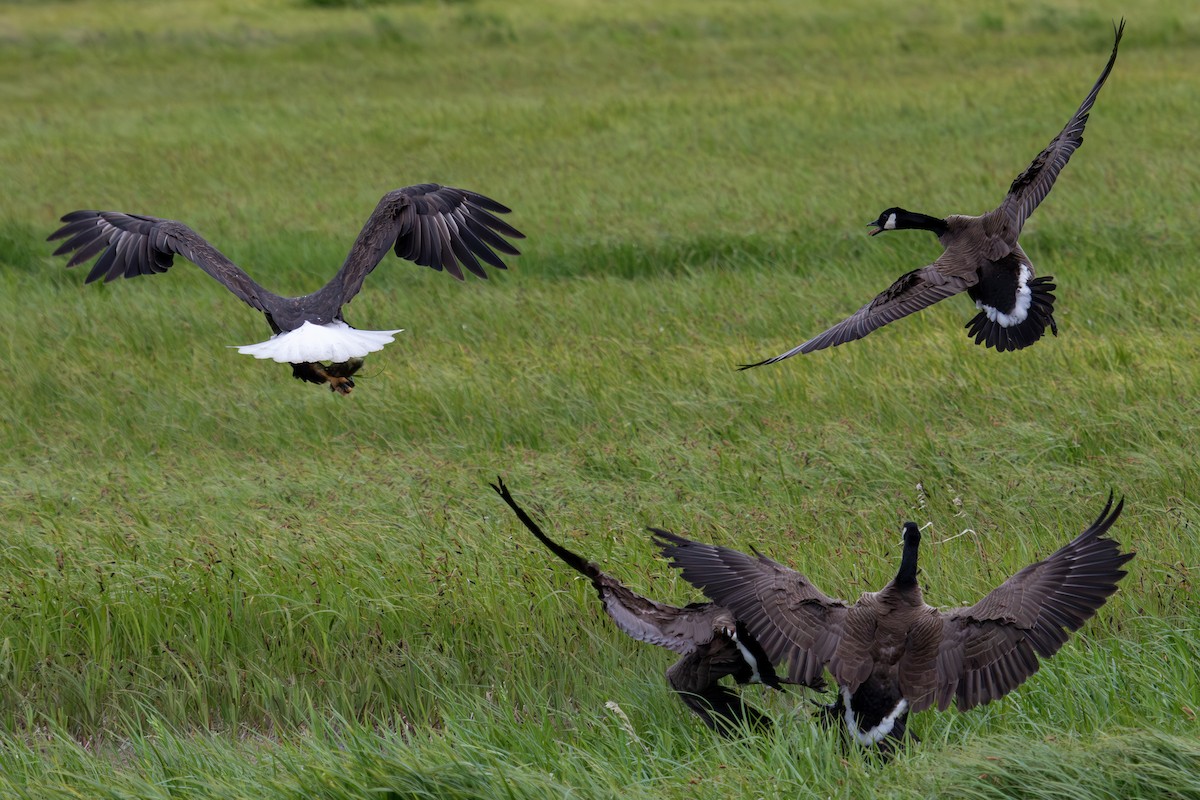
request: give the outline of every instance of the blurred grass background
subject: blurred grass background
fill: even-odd
[[[1096,795],[1197,797],[1198,424],[1195,110],[1200,99],[1200,14],[1188,6],[1023,2],[883,8],[868,3],[666,2],[110,2],[76,0],[0,6],[0,337],[7,359],[0,511],[8,522],[0,560],[0,787],[25,797],[550,796],[1056,796],[1066,780]],[[787,560],[835,596],[876,589],[895,572],[902,519],[933,523],[921,563],[929,603],[965,604],[1075,535],[1097,514],[1110,487],[1129,499],[1113,535],[1139,554],[1115,599],[1022,689],[984,710],[914,717],[921,744],[881,772],[813,724],[805,692],[760,698],[779,723],[777,735],[720,742],[671,698],[661,674],[670,655],[628,641],[605,620],[591,591],[528,538],[485,484],[499,473],[556,535],[639,590],[668,601],[697,599],[653,554],[642,528],[651,524]],[[288,369],[225,349],[266,338],[266,325],[215,282],[182,260],[167,275],[86,287],[43,240],[70,209],[101,208],[182,219],[276,292],[310,292],[330,277],[383,192],[426,180],[466,187],[500,199],[528,238],[510,273],[465,283],[389,258],[345,313],[357,327],[408,329],[368,363],[349,399],[292,380]],[[1077,153],[1021,238],[1038,271],[1058,278],[1060,337],[1004,356],[972,345],[961,328],[974,310],[957,298],[847,346],[744,374],[732,366],[783,351],[850,313],[902,272],[933,260],[938,247],[922,233],[868,239],[864,223],[892,204],[934,214],[986,211],[1075,109],[1103,65],[1119,16],[1130,16],[1120,57]]]

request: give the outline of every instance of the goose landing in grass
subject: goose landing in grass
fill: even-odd
[[[497,202],[475,192],[433,184],[421,184],[391,191],[382,198],[360,232],[343,265],[328,284],[310,295],[286,298],[266,290],[192,229],[178,221],[107,211],[75,211],[61,218],[65,224],[49,237],[50,241],[67,238],[54,255],[74,253],[66,266],[73,267],[99,255],[85,282],[166,272],[177,254],[196,264],[248,305],[264,314],[274,335],[268,341],[236,348],[242,353],[291,365],[296,378],[316,384],[328,384],[333,391],[347,395],[355,385],[352,377],[362,365],[362,358],[392,342],[398,330],[372,331],[354,329],[343,321],[342,308],[360,291],[363,281],[392,248],[399,257],[448,273],[463,281],[463,267],[481,278],[488,278],[480,261],[502,270],[507,266],[494,251],[515,256],[520,252],[502,237],[523,238],[521,233],[495,216],[511,210]]]
[[[693,604],[682,608],[659,603],[636,594],[597,566],[550,539],[515,501],[502,480],[491,486],[509,506],[529,531],[553,553],[592,582],[608,615],[622,631],[635,640],[662,646],[680,655],[679,660],[666,671],[668,683],[681,699],[708,727],[729,736],[745,725],[762,729],[770,726],[770,721],[762,712],[743,701],[739,694],[717,682],[730,675],[739,683],[762,683],[772,688],[782,689],[766,654],[729,610],[711,603]]]
[[[965,326],[975,342],[1002,352],[1022,349],[1041,339],[1047,327],[1057,336],[1057,327],[1053,316],[1055,284],[1050,276],[1036,277],[1030,260],[1017,241],[1024,223],[1053,187],[1057,177],[1083,139],[1083,131],[1096,98],[1114,66],[1124,27],[1124,19],[1115,30],[1115,39],[1110,58],[1085,100],[1061,131],[1012,184],[1006,197],[996,209],[979,216],[953,215],[941,218],[893,207],[882,212],[872,225],[871,235],[894,230],[916,229],[934,232],[945,251],[934,263],[905,274],[854,314],[815,337],[778,356],[740,367],[745,369],[861,339],[881,327],[966,290],[980,312]]]
[[[1014,690],[1039,669],[1039,658],[1050,658],[1106,601],[1126,572],[1120,568],[1133,557],[1105,535],[1122,511],[1123,500],[1114,507],[1111,493],[1103,512],[1083,533],[1047,558],[1022,569],[973,606],[941,610],[925,604],[917,580],[917,557],[921,534],[914,522],[904,524],[902,560],[895,578],[877,593],[865,593],[853,604],[826,596],[802,575],[760,554],[751,556],[722,547],[697,543],[662,530],[654,530],[661,551],[686,579],[716,603],[730,610],[759,642],[773,665],[788,662],[788,682],[823,688],[826,668],[837,682],[839,699],[825,709],[828,717],[842,722],[855,741],[888,755],[905,734],[908,714],[934,706],[944,711],[953,701],[961,711],[988,703]]]

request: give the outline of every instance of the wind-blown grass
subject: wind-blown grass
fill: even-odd
[[[933,213],[987,209],[1072,112],[1104,62],[1118,8],[1028,4],[987,10],[767,3],[400,3],[336,9],[282,0],[229,4],[178,1],[8,4],[0,24],[0,306],[6,374],[0,493],[0,794],[36,797],[406,797],[1053,796],[1073,787],[1094,796],[1195,797],[1199,630],[1196,588],[1200,434],[1194,210],[1200,205],[1200,175],[1185,146],[1200,93],[1195,13],[1172,2],[1139,5],[1081,147],[1022,237],[1037,269],[1058,279],[1060,337],[1005,356],[973,346],[960,328],[974,311],[958,297],[843,348],[740,374],[732,366],[782,351],[839,319],[937,250],[923,234],[865,237],[865,223],[891,204]],[[499,473],[554,534],[640,591],[677,603],[697,598],[652,552],[645,525],[771,554],[843,598],[880,587],[896,570],[901,520],[930,523],[921,574],[930,603],[965,604],[1081,531],[1114,488],[1128,503],[1112,535],[1138,554],[1114,599],[1020,690],[983,710],[917,715],[910,724],[923,741],[883,768],[813,724],[809,692],[754,696],[778,721],[775,734],[723,742],[701,727],[670,694],[661,675],[670,656],[626,640],[604,617],[591,590],[532,541],[485,485]],[[464,283],[389,259],[346,311],[352,325],[408,329],[368,363],[349,399],[292,380],[287,369],[224,348],[265,339],[266,325],[199,270],[181,262],[167,275],[86,287],[43,240],[63,212],[94,206],[185,220],[272,290],[300,294],[330,277],[379,195],[427,179],[478,189],[510,205],[528,239],[510,274]]]

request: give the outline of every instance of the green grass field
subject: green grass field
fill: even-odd
[[[1200,11],[1179,2],[1101,3],[902,4],[687,0],[380,2],[31,0],[0,5],[0,307],[5,379],[0,486],[0,796],[40,798],[253,798],[1200,797],[1200,476],[1200,354],[1197,246]],[[589,586],[539,547],[486,485],[499,474],[554,535],[644,593],[676,603],[699,598],[654,554],[645,525],[776,556],[843,598],[878,588],[895,573],[902,520],[928,524],[921,577],[931,604],[965,604],[1082,531],[1113,488],[1128,504],[1112,535],[1138,554],[1117,596],[1035,676],[1006,699],[970,713],[920,713],[909,724],[923,741],[883,767],[816,726],[810,692],[746,693],[777,720],[774,734],[726,741],[709,732],[670,694],[662,674],[672,655],[625,639],[605,618]],[[183,219],[272,290],[302,294],[326,281],[384,191],[425,180],[472,188],[514,207],[511,222],[529,235],[509,274],[463,283],[390,257],[346,312],[351,325],[408,330],[369,361],[348,399],[225,347],[265,339],[264,321],[186,261],[166,275],[87,287],[44,240],[64,212],[95,207]],[[1129,17],[1120,56],[1077,153],[1021,237],[1039,273],[1057,276],[1059,336],[1012,355],[976,348],[961,329],[975,309],[958,297],[843,347],[740,374],[733,365],[778,353],[818,332],[939,251],[924,232],[867,238],[865,223],[893,204],[934,214],[988,210],[1085,96],[1110,51],[1112,19]]]

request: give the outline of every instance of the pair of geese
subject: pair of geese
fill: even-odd
[[[1123,507],[1111,503],[1081,535],[1049,557],[1017,573],[975,605],[944,612],[924,604],[917,581],[918,527],[906,522],[901,563],[895,578],[879,592],[864,594],[854,605],[825,596],[805,577],[761,555],[751,556],[655,530],[662,553],[713,602],[677,608],[641,597],[587,561],[548,538],[513,499],[502,482],[493,487],[541,542],[593,582],[609,615],[629,636],[677,651],[682,658],[666,672],[671,687],[710,726],[726,732],[741,724],[767,725],[767,717],[717,681],[725,677],[783,687],[773,667],[787,663],[787,682],[823,688],[826,668],[838,684],[838,699],[825,708],[828,718],[843,722],[858,743],[888,751],[905,735],[907,715],[932,706],[968,709],[1006,695],[1034,673],[1113,593],[1131,556],[1105,535]],[[205,239],[179,221],[107,211],[75,211],[49,239],[67,239],[54,255],[71,254],[69,268],[98,256],[86,282],[166,272],[177,254],[197,265],[266,318],[274,336],[265,342],[239,347],[239,352],[292,365],[294,377],[348,394],[364,357],[393,341],[398,330],[364,331],[345,324],[343,310],[388,252],[463,280],[463,269],[486,279],[484,265],[506,269],[502,256],[520,254],[509,241],[524,235],[497,216],[511,210],[483,194],[435,184],[422,184],[391,191],[380,200],[333,279],[320,290],[302,297],[283,297],[263,288]],[[1017,239],[1025,222],[1050,191],[1063,167],[1078,147],[1091,109],[1114,64],[1125,23],[1121,20],[1107,64],[1086,98],[1058,135],[1013,182],[1001,205],[983,215],[936,217],[892,207],[878,215],[870,235],[911,228],[934,233],[944,250],[933,263],[904,275],[848,318],[785,353],[742,368],[763,365],[859,339],[883,326],[966,290],[979,312],[966,326],[976,343],[1008,352],[1037,342],[1048,328],[1057,336],[1052,277],[1038,277]]]
[[[739,684],[760,683],[780,691],[786,682],[825,691],[825,670],[833,676],[839,694],[834,703],[821,706],[825,721],[843,725],[855,742],[889,756],[906,735],[908,715],[934,706],[943,711],[953,702],[961,712],[1003,697],[1039,670],[1039,658],[1049,658],[1105,603],[1126,573],[1121,567],[1134,556],[1105,535],[1123,510],[1123,499],[1114,506],[1112,493],[1099,517],[1077,537],[1045,559],[1021,569],[974,605],[945,610],[926,605],[917,579],[920,530],[914,522],[904,523],[902,559],[895,577],[878,592],[863,593],[854,604],[827,596],[803,575],[755,551],[753,556],[720,546],[695,542],[661,529],[650,528],[662,555],[711,600],[678,608],[640,596],[592,563],[552,540],[516,502],[501,478],[492,487],[530,532],[552,552],[591,581],[609,617],[632,639],[665,647],[681,656],[665,673],[670,687],[711,728],[730,736],[747,727],[769,728],[769,718],[719,681],[731,675]],[[774,666],[787,663],[787,678],[779,678]]]
[[[338,273],[319,291],[299,297],[284,297],[265,289],[195,231],[178,221],[111,211],[80,210],[67,214],[49,240],[66,239],[54,255],[73,253],[68,268],[98,257],[85,282],[167,272],[177,254],[196,264],[252,308],[264,314],[273,334],[266,342],[238,347],[239,352],[291,365],[295,377],[348,395],[365,356],[393,341],[399,330],[373,331],[354,329],[343,320],[343,308],[360,291],[364,279],[392,249],[398,257],[463,278],[463,268],[486,280],[482,262],[500,270],[507,267],[499,254],[520,254],[508,240],[524,238],[522,233],[496,216],[511,209],[482,194],[436,184],[423,184],[394,190],[383,197],[363,227]],[[1121,20],[1108,63],[1084,101],[1057,136],[1014,181],[1000,206],[979,216],[955,215],[939,218],[894,207],[883,211],[873,223],[872,235],[891,230],[916,229],[934,232],[945,252],[931,264],[907,273],[848,318],[787,352],[744,368],[766,364],[859,339],[887,324],[966,290],[980,312],[966,325],[975,341],[1002,352],[1021,349],[1041,339],[1047,327],[1057,336],[1053,313],[1055,284],[1050,276],[1038,277],[1017,240],[1025,221],[1050,191],[1060,171],[1081,143],[1088,115],[1115,62],[1125,20]]]

